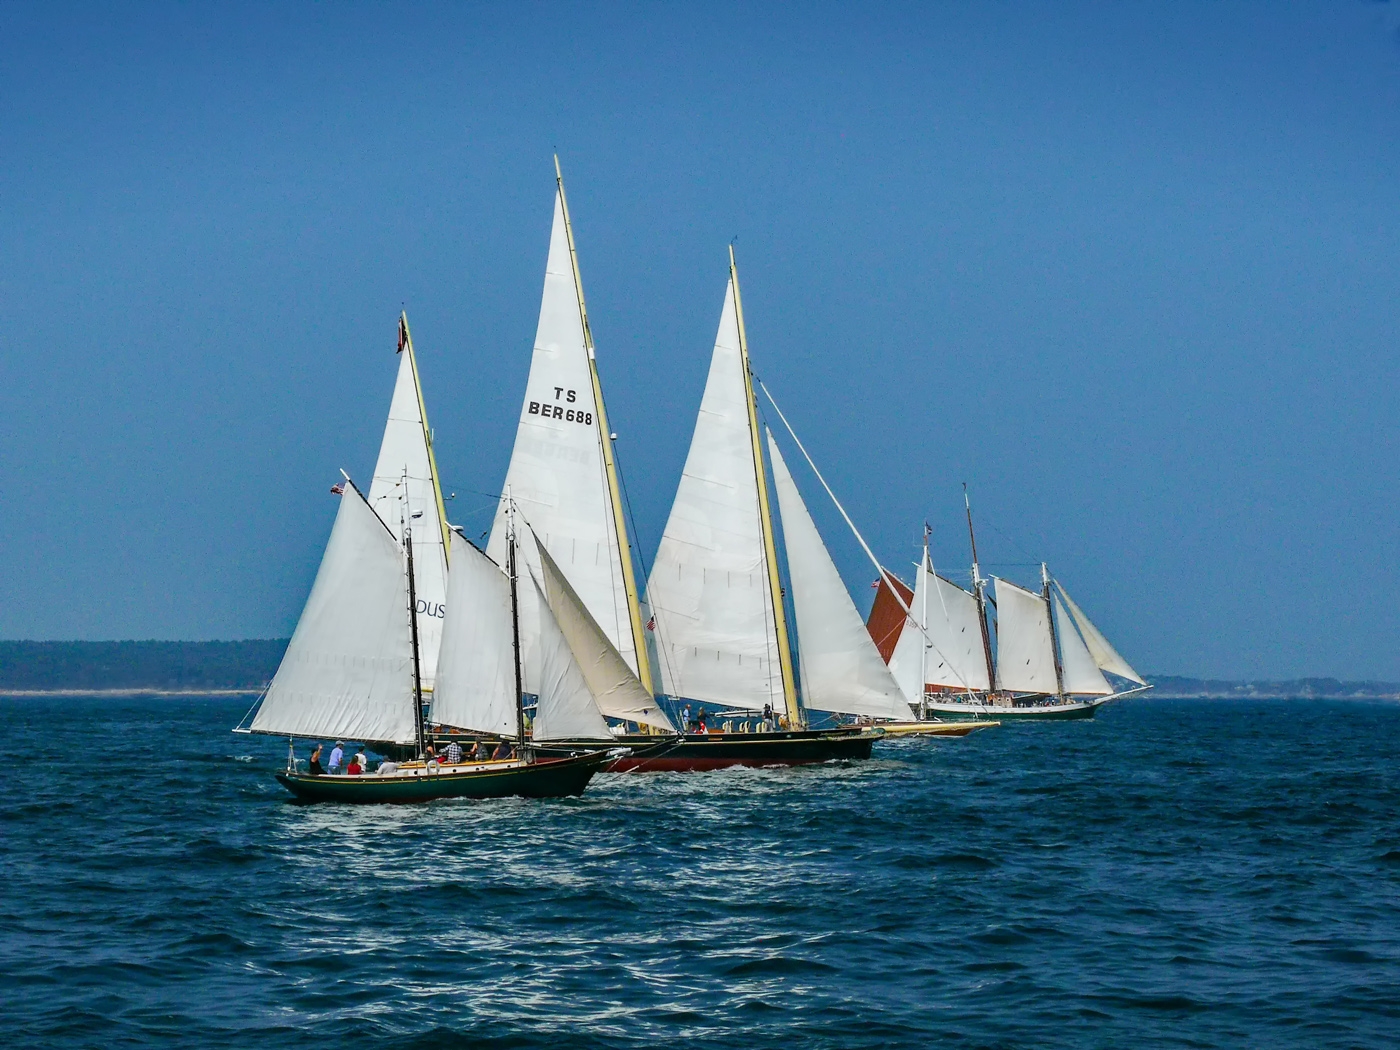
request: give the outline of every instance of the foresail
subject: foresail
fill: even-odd
[[[540,685],[532,735],[536,742],[555,740],[612,740],[613,736],[590,691],[581,669],[537,581],[531,576],[531,586],[539,619]]]
[[[905,699],[910,704],[918,704],[923,701],[926,683],[924,679],[929,646],[921,622],[925,617],[927,591],[925,570],[921,565],[916,568],[916,579],[914,591],[908,599],[909,611],[913,614],[912,618],[901,610],[903,621],[888,662],[889,670],[898,684]]]
[[[1071,598],[1057,579],[1055,585],[1080,631],[1096,665],[1102,670],[1128,679],[1140,685],[1147,685],[1146,681],[1140,676],[1114,648]]]
[[[634,722],[668,732],[675,732],[674,726],[612,644],[606,633],[596,621],[549,551],[537,539],[536,551],[544,593],[554,618],[563,634],[599,709],[607,716]],[[532,545],[522,543],[521,550]]]
[[[907,623],[901,632],[889,667],[911,703],[918,703],[926,685],[967,691],[987,691],[989,685],[978,618],[980,614],[975,596],[934,573],[931,563],[926,560],[920,569],[910,607],[915,619],[923,618],[925,631],[920,631],[916,623]],[[924,680],[913,693],[918,667],[922,667]]]
[[[1056,634],[1060,645],[1063,686],[1065,694],[1090,695],[1107,695],[1113,692],[1066,612],[1058,596],[1054,600],[1057,627]]]
[[[486,554],[503,564],[507,545],[506,500],[511,498],[558,564],[562,566],[595,621],[634,673],[638,666],[621,559],[628,555],[619,543],[604,460],[579,296],[565,228],[562,197],[556,192],[554,218],[537,332],[516,439]],[[532,588],[520,588],[521,636],[526,692],[538,692],[538,617]],[[521,574],[540,570],[532,544],[523,544],[518,551],[525,561]]]
[[[1058,686],[1048,609],[1042,596],[1026,590],[999,578],[994,578],[997,614],[997,688],[1005,690],[1052,695],[1058,693]]]
[[[773,437],[768,434],[768,444],[791,580],[804,704],[809,709],[882,718],[909,719],[911,712],[903,693],[878,652],[804,504]]]
[[[442,725],[512,737],[518,734],[517,706],[509,579],[503,571],[481,551],[456,533],[451,534],[453,568],[448,581],[447,615],[443,621],[443,634],[436,689],[432,698],[431,718]]]
[[[401,520],[411,521],[422,680],[425,691],[434,688],[446,605],[447,563],[444,541],[447,530],[442,520],[427,427],[412,348],[406,342],[406,323],[402,328],[398,375],[374,473],[367,499],[396,540],[402,540]],[[407,473],[406,506],[401,500]]]
[[[731,707],[761,710],[767,703],[782,711],[784,698],[775,622],[765,559],[753,448],[732,279],[728,284],[706,384],[683,473],[647,585],[647,600],[654,616],[658,662],[664,694]]]
[[[401,548],[355,487],[347,483],[317,576],[285,654],[250,728],[255,732],[294,736],[411,743],[415,738],[412,648],[408,614],[407,576]]]

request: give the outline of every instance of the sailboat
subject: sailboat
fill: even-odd
[[[854,724],[812,730],[808,712],[898,721],[910,719],[910,709],[876,650],[821,538],[772,435],[760,431],[737,269],[731,246],[729,278],[707,380],[682,476],[647,585],[647,603],[653,614],[662,690],[676,702],[701,708],[711,705],[727,718],[723,732],[687,733],[682,744],[664,755],[636,763],[639,768],[708,768],[730,764],[794,764],[867,756],[880,730]],[[791,627],[777,545],[778,526],[783,534],[794,623]]]
[[[883,580],[867,626],[873,638],[885,643],[889,665],[902,691],[921,718],[959,719],[994,718],[1070,719],[1091,717],[1102,704],[1142,693],[1151,688],[1114,648],[1042,563],[1040,592],[1032,591],[1000,578],[983,579],[978,562],[969,501],[965,497],[973,555],[971,592],[935,573],[928,555],[928,529],[914,588],[898,591]],[[987,605],[996,610],[995,654]],[[1122,689],[1111,684],[1105,673],[1127,683]],[[987,582],[994,584],[994,601],[986,595]],[[892,604],[901,607],[891,627]]]
[[[530,575],[539,576],[542,571],[537,549],[547,550],[608,640],[650,698],[655,696],[644,625],[613,443],[603,396],[561,171],[556,157],[554,212],[539,319],[517,433],[486,553],[501,562],[508,539],[507,509],[513,501],[541,543],[521,547]],[[522,644],[525,692],[538,693],[539,637],[533,610],[537,598],[529,588],[523,594]],[[674,734],[674,727],[654,698],[629,709],[604,712],[636,724],[653,734]]]
[[[288,768],[276,776],[297,798],[308,801],[407,802],[447,797],[489,798],[510,795],[553,797],[580,793],[609,756],[604,749],[544,758],[521,746],[510,759],[445,766],[427,757],[424,711],[422,616],[417,587],[411,479],[406,468],[397,484],[397,530],[343,472],[344,481],[333,488],[341,502],[314,584],[280,666],[245,731],[289,738]],[[393,751],[408,749],[417,760],[382,766],[376,775],[334,776],[300,771],[294,752],[295,739],[339,737]],[[507,583],[483,584],[479,566],[466,557],[462,575],[479,586],[459,589],[460,618],[478,621],[489,603],[505,624],[519,622],[513,537]],[[540,706],[569,735],[588,720],[578,713],[587,695],[554,688],[540,695]],[[478,664],[495,659],[499,653],[479,653],[476,647],[450,643],[438,646],[453,674],[449,686],[478,674]],[[517,713],[516,742],[523,742],[523,704],[517,672],[512,683]],[[458,694],[449,688],[442,702],[450,705]],[[499,597],[503,588],[509,596],[503,613]],[[518,667],[518,634],[512,633],[514,652]]]

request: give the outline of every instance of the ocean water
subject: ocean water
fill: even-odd
[[[359,808],[290,805],[273,779],[286,743],[228,734],[246,703],[217,699],[66,700],[0,698],[0,721],[10,757],[0,805],[0,1044],[11,1047],[595,1046],[600,1047],[1396,1047],[1400,1037],[1400,704],[1129,700],[1090,722],[1007,726],[954,741],[911,741],[878,746],[874,761],[803,769],[601,777],[581,799]]]

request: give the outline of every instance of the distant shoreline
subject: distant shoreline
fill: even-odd
[[[54,697],[58,696],[108,698],[220,696],[226,697],[241,696],[259,696],[263,689],[183,689],[179,690],[146,688],[84,689],[17,690],[0,688],[0,697]]]

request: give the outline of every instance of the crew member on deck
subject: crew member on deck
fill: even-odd
[[[448,763],[454,765],[461,763],[463,756],[463,751],[459,742],[455,740],[450,741],[445,751],[445,758]]]
[[[308,772],[311,775],[323,775],[325,771],[321,763],[320,759],[322,747],[318,742],[314,748],[309,759]]]
[[[333,775],[341,774],[342,770],[342,766],[344,755],[342,741],[336,741],[333,749],[329,757],[329,773]]]
[[[509,742],[503,739],[492,756],[493,760],[506,760],[513,757],[513,751]]]

